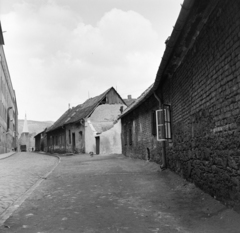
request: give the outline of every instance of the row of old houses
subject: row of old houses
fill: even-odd
[[[170,169],[210,194],[231,204],[239,204],[240,200],[240,49],[240,5],[239,0],[226,1],[222,0],[184,0],[181,10],[170,37],[166,41],[166,48],[159,66],[155,81],[136,101],[126,108],[125,103],[112,87],[101,95],[91,99],[76,107],[68,110],[57,120],[53,126],[43,132],[42,137],[45,141],[45,150],[55,152],[67,152],[122,153],[127,156],[149,160],[159,163],[161,167]]]
[[[43,150],[52,153],[88,153],[101,154],[120,153],[122,152],[121,143],[121,122],[117,119],[126,107],[126,103],[125,102],[113,87],[112,87],[100,95],[89,99],[75,107],[68,109],[52,126],[35,136],[35,144],[36,150]],[[128,102],[132,102],[129,97]]]
[[[3,46],[4,45],[4,41],[2,28],[0,22],[0,154],[7,153],[13,150],[17,150],[18,144],[18,110],[16,96],[12,83]]]

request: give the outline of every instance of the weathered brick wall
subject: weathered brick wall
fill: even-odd
[[[240,5],[239,1],[225,1],[221,0],[216,8],[212,13],[200,33],[194,45],[189,51],[180,67],[177,69],[172,78],[166,80],[163,86],[164,98],[165,102],[171,103],[172,109],[173,135],[173,143],[168,145],[167,152],[168,164],[170,168],[189,180],[195,183],[204,190],[214,196],[231,204],[240,202],[240,101]]]
[[[156,136],[152,136],[152,110],[158,109],[159,104],[154,96],[151,96],[141,105],[133,111],[127,115],[122,118],[122,140],[123,154],[130,157],[140,158],[145,160],[148,159],[148,149],[150,154],[150,160],[158,162],[156,163],[161,163],[161,147],[160,149],[161,144],[156,140]],[[129,130],[130,126],[132,129],[132,145],[129,145]]]

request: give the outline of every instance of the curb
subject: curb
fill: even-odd
[[[43,181],[47,179],[47,178],[55,169],[59,164],[61,162],[61,158],[60,157],[56,155],[52,155],[52,156],[57,158],[58,160],[58,161],[50,171],[48,172],[43,176],[31,187],[21,196],[15,201],[12,204],[12,205],[7,208],[0,216],[0,226],[2,226],[7,219],[20,207],[23,203],[34,191]]]
[[[16,154],[17,153],[19,152],[13,152],[12,154],[6,155],[8,156],[1,158],[0,156],[0,160],[6,159]]]

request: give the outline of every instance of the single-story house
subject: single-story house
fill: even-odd
[[[122,121],[122,146],[123,154],[133,158],[137,158],[154,161],[158,163],[162,163],[161,150],[161,143],[157,140],[156,119],[156,112],[159,108],[159,104],[157,99],[155,97],[151,92],[153,85],[151,85],[139,96],[136,101],[123,111],[123,113],[119,117]]]
[[[100,95],[87,100],[82,104],[67,110],[47,131],[47,138],[48,150],[49,152],[64,153],[88,153],[101,154],[120,153],[122,152],[121,141],[121,124],[120,120],[117,120],[122,111],[127,107],[124,101],[114,88],[112,87]]]

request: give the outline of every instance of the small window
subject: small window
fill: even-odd
[[[106,104],[107,100],[107,98],[105,96],[101,103],[102,104]]]
[[[10,127],[10,120],[9,111],[7,111],[7,131],[9,131]]]
[[[171,116],[170,105],[164,105],[162,109],[156,111],[156,122],[157,140],[159,141],[163,141],[167,139],[172,139],[171,122]]]
[[[83,140],[82,139],[83,134],[82,131],[79,131],[79,140]]]

